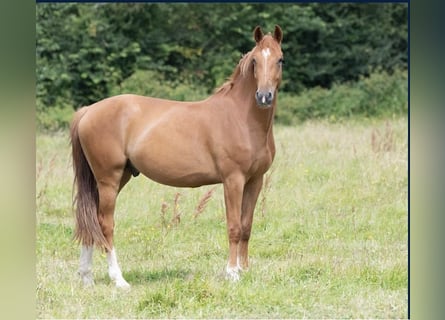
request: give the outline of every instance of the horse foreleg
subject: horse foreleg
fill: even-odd
[[[252,225],[255,206],[260,192],[262,188],[263,180],[263,176],[252,179],[245,185],[243,195],[242,205],[241,226],[241,236],[238,250],[238,254],[241,270],[247,270],[249,266],[248,255],[248,245],[250,237]]]
[[[240,269],[238,255],[238,245],[240,241],[241,233],[241,213],[242,197],[244,185],[244,177],[241,175],[236,175],[229,178],[224,181],[224,194],[226,209],[227,227],[229,243],[229,256],[226,271],[226,278],[233,281],[239,281],[239,273]]]

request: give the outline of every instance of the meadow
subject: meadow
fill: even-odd
[[[105,254],[96,250],[94,256],[95,287],[83,288],[77,273],[80,247],[72,241],[74,221],[72,211],[72,173],[68,132],[36,133],[36,292],[37,318],[333,318],[408,318],[408,125],[406,116],[390,119],[354,120],[331,123],[323,121],[308,121],[295,126],[275,126],[277,153],[273,165],[267,175],[256,209],[250,245],[251,266],[238,283],[227,282],[223,276],[228,250],[222,185],[210,186],[193,189],[181,189],[160,185],[141,176],[132,179],[119,195],[116,212],[115,246],[124,276],[133,287],[128,291],[117,290],[108,278]]]

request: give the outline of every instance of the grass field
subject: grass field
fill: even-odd
[[[105,255],[97,250],[94,255],[95,287],[84,290],[77,275],[79,246],[72,242],[74,220],[71,211],[72,173],[69,144],[66,132],[51,135],[38,133],[36,137],[36,262],[37,284],[36,293],[38,318],[333,318],[407,318],[408,249],[407,245],[408,175],[407,119],[354,121],[336,124],[309,122],[296,127],[275,127],[277,154],[257,204],[250,246],[251,267],[238,283],[226,282],[223,276],[228,250],[222,186],[211,186],[194,189],[181,189],[162,186],[140,176],[131,180],[118,198],[115,236],[116,248],[124,276],[132,286],[131,291],[119,291],[108,279]],[[207,203],[200,201],[206,194],[210,196]],[[200,212],[195,210],[201,202]]]

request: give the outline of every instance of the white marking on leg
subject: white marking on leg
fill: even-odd
[[[227,264],[226,271],[226,279],[232,281],[232,282],[236,282],[240,280],[240,278],[238,266],[232,267],[231,267],[228,265]]]
[[[81,249],[80,261],[79,274],[81,277],[84,286],[90,286],[94,285],[93,275],[92,272],[92,268],[93,246],[85,246],[83,245]]]
[[[237,259],[237,263],[236,266],[232,267],[229,266],[229,263],[227,264],[226,269],[226,279],[231,281],[236,282],[240,280],[240,271],[242,271],[241,267],[240,266],[240,259],[238,255]]]
[[[123,278],[121,270],[118,264],[117,259],[116,253],[114,248],[112,248],[112,250],[108,252],[107,253],[107,258],[109,269],[109,275],[111,279],[111,280],[115,281],[116,287],[121,288],[129,288],[130,286],[124,278]]]

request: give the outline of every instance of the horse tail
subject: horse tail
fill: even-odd
[[[111,249],[101,229],[98,216],[99,200],[99,195],[96,180],[86,158],[80,142],[78,128],[79,123],[82,118],[88,109],[85,106],[76,112],[71,123],[70,132],[71,143],[74,174],[73,191],[73,208],[75,205],[75,219],[76,221],[74,235],[74,239],[86,246],[91,246],[95,244],[101,248]],[[74,194],[74,189],[77,192]]]

